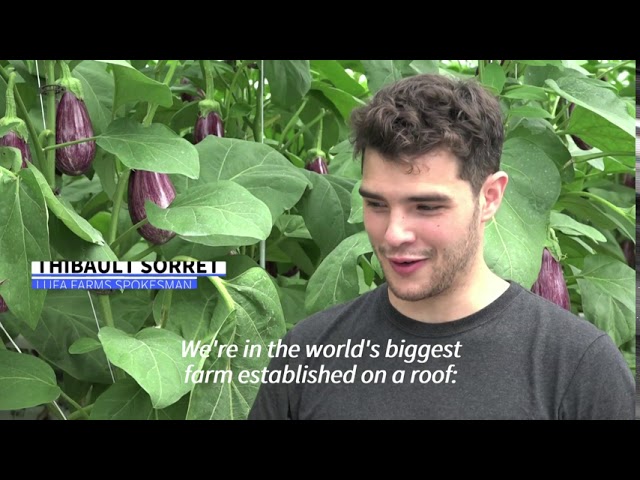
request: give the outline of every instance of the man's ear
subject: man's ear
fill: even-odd
[[[509,178],[505,171],[500,171],[488,176],[480,192],[481,202],[481,221],[486,222],[492,219],[497,212],[501,204]]]

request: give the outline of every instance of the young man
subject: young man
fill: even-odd
[[[484,228],[499,209],[509,178],[499,167],[504,134],[500,107],[497,100],[474,81],[458,81],[443,76],[419,75],[402,80],[379,91],[369,104],[352,114],[355,153],[363,156],[363,179],[360,192],[364,200],[364,225],[385,275],[386,283],[350,302],[316,314],[298,324],[283,338],[286,345],[300,345],[300,354],[273,359],[268,369],[304,373],[303,382],[262,383],[249,419],[634,419],[634,380],[620,352],[608,335],[584,320],[534,294],[515,283],[498,277],[488,268],[483,257]],[[335,350],[307,358],[304,345],[346,346],[339,355]]]

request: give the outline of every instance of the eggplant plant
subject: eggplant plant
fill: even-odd
[[[267,346],[308,315],[355,298],[386,281],[365,233],[359,184],[362,172],[349,141],[349,114],[390,80],[422,73],[474,77],[499,97],[504,114],[506,138],[501,162],[510,179],[502,207],[486,229],[484,255],[491,270],[555,301],[609,334],[635,371],[635,281],[626,257],[635,243],[635,121],[635,61],[504,60],[500,61],[404,60],[249,60],[0,60],[0,219],[0,411],[36,407],[46,409],[50,417],[77,419],[245,419],[259,386],[238,381],[239,372],[265,368]],[[30,289],[30,261],[190,260],[227,261],[226,278],[200,278],[197,290],[131,290],[104,292]],[[187,345],[212,345],[260,346],[261,355],[201,356]],[[198,381],[198,371],[229,372],[227,381]],[[11,341],[20,336],[38,356],[17,352]]]

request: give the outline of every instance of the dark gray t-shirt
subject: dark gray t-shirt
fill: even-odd
[[[318,313],[300,322],[283,339],[284,345],[300,345],[298,357],[273,358],[249,415],[251,419],[634,419],[635,383],[630,370],[610,337],[586,321],[511,282],[507,291],[490,305],[466,318],[439,324],[419,322],[401,314],[390,304],[386,284],[349,302]],[[307,346],[324,346],[326,354],[307,356]]]

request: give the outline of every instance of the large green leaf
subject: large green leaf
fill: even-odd
[[[528,140],[542,150],[554,163],[560,173],[562,179],[566,182],[572,181],[574,177],[574,169],[572,165],[565,166],[571,158],[571,154],[555,132],[551,128],[548,122],[540,119],[530,118],[523,118],[519,123],[517,127],[508,133],[507,139],[516,138],[522,138]]]
[[[105,65],[97,61],[89,60],[85,60],[75,67],[73,71],[73,76],[81,81],[84,95],[84,100],[87,107],[95,135],[99,135],[105,131],[111,119],[111,108],[113,103],[114,89],[114,80],[112,75],[106,71]]]
[[[79,380],[98,383],[112,383],[104,351],[98,350],[79,355],[70,354],[69,349],[79,338],[90,338],[97,339],[97,326],[93,308],[101,325],[105,325],[101,309],[94,295],[92,308],[87,290],[50,290],[47,295],[41,319],[34,331],[29,328],[20,328],[20,333],[38,352],[42,358],[55,365]],[[110,296],[113,317],[116,327],[131,333],[138,331],[150,313],[149,292],[142,290],[129,290],[123,293],[116,293]]]
[[[365,105],[365,102],[356,97],[351,94],[331,86],[324,82],[317,81],[313,81],[311,85],[311,89],[320,91],[333,103],[345,120],[348,120],[353,109]]]
[[[212,323],[217,326],[219,343],[230,345],[237,345],[239,354],[233,358],[211,356],[204,364],[204,369],[231,370],[233,374],[231,382],[196,384],[192,392],[187,419],[242,419],[246,417],[260,385],[255,383],[240,383],[237,377],[241,371],[262,370],[268,363],[267,348],[270,342],[277,342],[285,333],[284,317],[276,289],[269,275],[262,268],[252,268],[225,285],[234,303],[235,311],[230,317],[225,308],[218,308],[213,317]],[[261,354],[252,356],[243,354],[245,347],[253,345],[258,346]]]
[[[248,245],[266,239],[271,231],[272,221],[270,212],[266,205],[251,194],[243,187],[231,181],[223,180],[193,187],[185,193],[179,194],[168,208],[163,209],[149,201],[146,202],[146,210],[150,223],[159,228],[173,231],[190,241],[211,246],[224,246]]]
[[[51,402],[61,394],[56,382],[55,374],[52,368],[42,360],[30,355],[0,349],[0,410],[8,410],[28,408]]]
[[[588,225],[579,222],[569,216],[556,211],[552,209],[550,216],[550,227],[571,236],[585,236],[597,242],[606,242],[605,236],[598,230]]]
[[[610,257],[602,255],[587,256],[584,260],[584,268],[577,278],[578,285],[580,289],[585,316],[600,329],[608,333],[619,347],[635,337],[635,303],[636,299],[634,270],[624,263]]]
[[[129,118],[121,118],[111,123],[106,132],[96,138],[96,143],[102,148],[118,157],[122,163],[130,168],[168,174],[172,173],[184,175],[191,178],[198,178],[199,172],[198,152],[192,144],[162,124],[153,124],[149,127],[145,127]]]
[[[630,137],[635,137],[634,128],[635,123],[633,117],[629,115],[625,102],[617,96],[615,92],[603,85],[599,86],[591,79],[587,77],[569,76],[556,79],[547,79],[546,84],[558,94],[567,100],[587,109],[602,117],[620,129]]]
[[[310,67],[309,60],[264,60],[264,73],[269,85],[269,90],[274,104],[285,107],[289,107],[295,105],[309,90],[311,82]]]
[[[117,261],[118,258],[107,244],[99,245],[85,241],[80,238],[75,234],[60,220],[54,216],[49,216],[49,228],[52,247],[60,256],[66,260],[99,261]]]
[[[369,91],[373,94],[380,90],[383,86],[401,79],[411,62],[406,60],[362,60],[368,84]]]
[[[182,357],[182,345],[183,339],[174,333],[166,330],[154,328],[145,328],[133,336],[115,328],[103,326],[98,335],[107,356],[113,364],[121,368],[134,378],[143,389],[149,394],[154,408],[164,408],[176,402],[191,389],[191,384],[185,382],[185,373],[190,362],[188,358]]]
[[[506,79],[504,71],[498,63],[490,63],[485,66],[482,72],[480,79],[481,83],[496,95],[498,95],[502,92]]]
[[[490,268],[501,277],[511,279],[529,289],[535,281],[539,271],[542,250],[546,241],[550,211],[560,192],[560,177],[554,164],[545,154],[543,150],[525,139],[517,138],[505,141],[502,158],[502,168],[509,174],[509,180],[501,206],[497,214],[485,227],[485,258]]]
[[[366,232],[362,231],[343,240],[323,261],[310,279],[306,290],[307,294],[305,302],[305,306],[308,314],[314,313],[331,306],[346,302],[358,296],[359,288],[357,269],[357,261],[359,256],[373,251]]]
[[[72,206],[65,203],[54,194],[43,175],[31,163],[28,167],[36,180],[50,210],[57,217],[73,232],[79,237],[84,240],[99,245],[104,245],[105,242],[101,233],[97,230],[85,219],[76,213]]]
[[[17,177],[0,176],[0,283],[0,293],[13,313],[32,328],[37,326],[47,291],[31,289],[31,261],[51,261],[49,245],[49,233],[47,225],[48,215],[44,198],[37,181],[31,169],[22,169]]]
[[[348,222],[351,212],[351,193],[356,181],[332,175],[320,175],[314,172],[306,172],[313,183],[313,189],[303,195],[300,205],[300,209],[306,225],[314,240],[321,250],[323,256],[327,255],[344,239],[362,229],[362,225],[355,225]]]
[[[366,94],[366,89],[346,72],[344,67],[336,60],[311,60],[311,68],[319,72],[339,90],[356,97],[362,96]]]
[[[153,103],[166,107],[170,107],[174,101],[169,86],[160,82],[153,80],[137,70],[128,66],[114,65],[113,70],[115,82],[115,86],[114,103],[113,107],[116,111],[120,106],[130,103],[144,102]]]
[[[329,170],[331,174],[356,180],[362,180],[361,163],[359,159],[354,159],[353,151],[353,147],[348,139],[347,139],[334,146],[329,152],[332,156],[329,166]]]
[[[601,116],[587,109],[577,106],[571,114],[569,125],[567,131],[578,136],[591,146],[599,149],[603,152],[628,152],[628,156],[620,155],[619,157],[628,167],[633,168],[635,156],[634,151],[634,137],[630,136],[627,132],[619,128],[608,120]]]
[[[183,192],[197,185],[202,185],[221,180],[230,180],[243,186],[254,196],[266,204],[271,213],[272,222],[276,220],[284,211],[290,209],[298,202],[305,190],[311,183],[299,168],[295,167],[281,154],[271,147],[263,144],[236,139],[208,136],[196,146],[200,161],[200,176],[196,181],[185,178],[174,178],[177,192]]]

